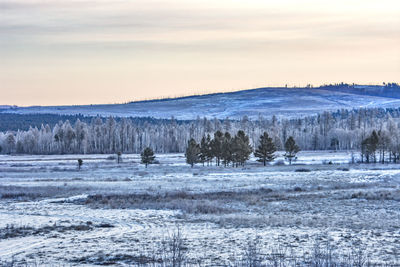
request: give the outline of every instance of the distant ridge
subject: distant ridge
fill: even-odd
[[[370,95],[367,93],[372,93],[372,91],[378,89],[382,91],[387,92],[391,91],[392,95],[387,93],[387,97],[400,98],[400,86],[396,83],[391,83],[383,85],[368,85],[348,84],[343,83],[339,84],[335,84],[323,85],[315,87],[314,86],[298,87],[294,86],[290,87],[284,87],[280,86],[276,87],[263,87],[248,89],[237,90],[222,92],[216,92],[201,94],[197,94],[187,95],[172,97],[165,97],[159,98],[129,101],[127,104],[135,103],[160,102],[172,100],[178,100],[198,97],[205,96],[214,96],[226,94],[230,94],[240,92],[246,92],[255,90],[270,89],[302,89],[306,88],[311,89],[322,89],[329,90],[346,91],[350,92],[351,91],[355,92],[359,90],[359,94]],[[394,97],[393,92],[395,95]]]
[[[194,119],[198,117],[219,118],[240,118],[245,115],[252,119],[261,115],[267,117],[274,115],[294,117],[315,114],[326,110],[349,109],[364,107],[400,108],[400,88],[398,84],[392,83],[381,85],[353,85],[343,84],[326,85],[315,87],[310,86],[304,87],[267,87],[230,92],[223,92],[200,95],[194,95],[171,98],[135,101],[124,104],[107,104],[85,105],[55,106],[10,107],[0,108],[0,112],[6,113],[29,114],[50,114],[73,115],[80,114],[90,116],[141,117],[149,117],[165,119],[173,117],[186,120]]]

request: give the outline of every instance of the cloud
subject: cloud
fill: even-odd
[[[152,76],[146,82],[147,89],[161,84],[152,77],[161,77],[164,72],[175,79],[163,78],[164,82],[183,90],[184,86],[179,79],[181,72],[189,68],[198,72],[199,76],[193,73],[185,81],[188,85],[197,83],[195,79],[200,79],[203,87],[220,85],[236,88],[235,83],[219,82],[218,77],[226,79],[245,73],[248,80],[243,79],[240,86],[244,86],[246,80],[250,84],[259,84],[266,79],[261,73],[268,73],[270,77],[294,77],[289,79],[301,81],[312,71],[318,73],[319,77],[348,77],[352,74],[359,79],[363,75],[362,70],[368,65],[368,72],[385,78],[400,70],[400,2],[392,0],[339,0],[335,1],[321,0],[244,0],[112,0],[0,0],[0,72],[7,73],[0,77],[0,82],[12,88],[23,88],[24,76],[29,81],[38,68],[43,75],[40,85],[46,88],[46,73],[52,73],[62,85],[67,78],[65,73],[74,73],[77,85],[81,76],[73,71],[87,72],[89,77],[105,76],[111,72],[115,77],[132,69],[141,77]],[[145,83],[133,78],[127,73],[123,80],[138,86]],[[214,77],[207,84],[204,77]],[[18,77],[18,83],[10,77]],[[258,73],[252,76],[248,72]],[[366,80],[372,75],[365,75]],[[93,84],[86,79],[85,83]]]
[[[105,44],[113,42],[127,43],[136,40],[140,42],[182,42],[217,41],[224,38],[228,42],[235,41],[239,38],[248,39],[253,42],[256,38],[273,40],[310,37],[333,38],[340,36],[356,36],[370,38],[384,34],[388,37],[398,35],[399,19],[390,17],[381,18],[365,17],[361,19],[353,14],[330,13],[324,10],[316,11],[284,9],[283,7],[265,8],[258,8],[254,5],[244,9],[238,9],[236,5],[226,7],[201,5],[178,5],[176,1],[53,1],[17,1],[3,2],[0,21],[0,38],[4,41],[8,39],[23,42],[35,41],[52,43],[64,40],[66,44],[80,42],[87,43],[90,38],[95,44],[103,40]]]

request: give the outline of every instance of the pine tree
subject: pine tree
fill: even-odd
[[[214,139],[213,139],[211,144],[212,154],[216,159],[216,165],[218,166],[220,165],[220,161],[222,157],[222,149],[224,136],[222,132],[220,131],[218,131],[214,133]]]
[[[300,149],[291,135],[289,137],[285,143],[285,149],[286,153],[284,155],[285,159],[288,160],[290,165],[292,164],[292,161],[296,159],[296,155],[300,150]]]
[[[118,152],[117,153],[117,162],[118,164],[122,161],[121,158],[122,153],[120,151]]]
[[[258,159],[257,161],[262,162],[265,167],[268,161],[269,162],[273,161],[276,157],[274,153],[276,152],[276,148],[273,142],[272,138],[270,138],[267,132],[264,132],[260,137],[259,143],[260,143],[254,154]]]
[[[374,162],[375,164],[376,162],[376,151],[378,147],[379,142],[379,138],[377,133],[374,129],[371,135],[368,147],[369,153],[371,155]]]
[[[202,137],[200,145],[200,162],[202,162],[204,167],[204,165],[205,162],[209,162],[210,149],[211,149],[210,144],[210,137],[209,134],[207,139],[205,136]]]
[[[228,133],[230,132],[226,132],[224,135],[223,141],[222,144],[222,153],[221,157],[225,167],[229,165],[232,160],[232,139],[230,134]]]
[[[236,166],[240,165],[244,165],[244,164],[249,158],[252,152],[252,148],[250,144],[249,137],[241,130],[239,130],[233,140],[232,145],[233,149],[232,158],[235,165],[236,162]]]
[[[377,146],[379,149],[380,161],[383,165],[385,162],[385,153],[389,148],[391,145],[391,140],[387,132],[383,130],[379,130],[381,131],[378,131],[378,142]]]
[[[16,145],[16,141],[14,135],[15,134],[9,133],[6,138],[6,143],[8,147],[8,151],[10,154],[14,152]]]
[[[366,160],[366,163],[370,163],[373,160],[375,164],[376,160],[376,151],[378,147],[379,142],[379,138],[378,135],[375,130],[374,130],[369,137],[366,138],[362,141],[361,146],[361,153],[362,163],[365,156]]]
[[[83,165],[83,160],[82,159],[78,159],[78,170],[80,170],[82,165]]]
[[[207,158],[207,162],[211,164],[212,164],[212,161],[214,157],[213,155],[212,146],[212,142],[211,138],[209,134],[207,134],[207,136],[206,141],[208,145],[207,154],[206,153]]]
[[[141,163],[146,165],[144,166],[147,168],[148,165],[154,163],[155,158],[153,150],[149,147],[146,147],[141,154]]]
[[[191,165],[192,168],[196,162],[197,163],[198,163],[200,159],[200,153],[201,155],[200,148],[200,147],[193,138],[188,141],[188,145],[185,152],[186,162]]]

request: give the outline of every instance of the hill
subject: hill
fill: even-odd
[[[294,117],[315,114],[325,110],[349,109],[367,107],[395,108],[400,107],[400,87],[396,84],[391,84],[384,86],[356,85],[338,84],[340,85],[331,85],[314,88],[310,87],[302,88],[288,88],[284,87],[274,88],[269,87],[225,93],[220,93],[158,100],[140,101],[123,104],[91,105],[67,106],[53,106],[9,107],[0,109],[0,113],[33,114],[48,114],[96,116],[135,117],[150,117],[166,119],[173,116],[178,119],[185,120],[194,119],[198,116],[212,118],[227,118],[235,119],[246,115],[251,118],[255,118],[261,115],[268,117],[273,115]]]

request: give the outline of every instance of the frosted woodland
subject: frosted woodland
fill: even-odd
[[[362,155],[359,160],[364,160],[366,146],[370,136],[375,138],[376,146],[373,150],[379,152],[381,161],[389,160],[397,161],[400,151],[400,109],[355,109],[353,110],[341,110],[334,112],[324,112],[318,115],[295,119],[280,118],[275,116],[265,118],[261,116],[256,120],[249,120],[246,116],[239,120],[231,120],[227,118],[223,120],[202,118],[193,121],[161,120],[136,121],[128,118],[109,118],[94,117],[87,123],[77,119],[73,124],[69,121],[61,121],[52,128],[48,125],[43,125],[39,128],[35,127],[25,131],[9,131],[0,133],[0,148],[2,154],[92,154],[141,153],[147,146],[157,153],[176,153],[185,151],[189,140],[193,138],[197,143],[201,143],[202,138],[214,139],[215,134],[226,133],[233,137],[241,130],[248,136],[250,146],[255,149],[259,144],[259,138],[265,131],[271,137],[277,150],[283,150],[285,142],[291,135],[301,150],[333,150],[360,151]]]

